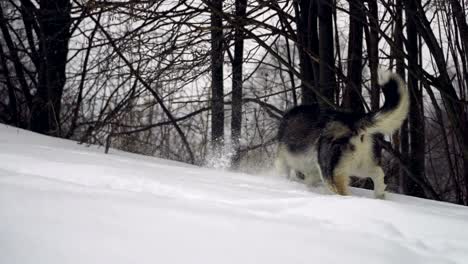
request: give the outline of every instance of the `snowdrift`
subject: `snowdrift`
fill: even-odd
[[[373,199],[371,192],[353,189],[354,197],[344,197],[323,194],[319,191],[309,190],[303,185],[272,176],[257,176],[206,169],[172,161],[136,155],[113,150],[108,154],[98,147],[79,145],[75,142],[48,137],[0,124],[0,263],[46,263],[50,264],[75,263],[233,263],[237,264],[256,263],[349,263],[412,263],[468,263],[468,208],[450,204],[391,194],[384,201]]]

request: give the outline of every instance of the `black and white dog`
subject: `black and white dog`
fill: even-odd
[[[384,173],[376,157],[375,138],[377,134],[391,134],[401,126],[409,111],[409,96],[405,83],[397,74],[386,72],[379,75],[379,83],[385,96],[385,104],[377,111],[364,114],[331,110],[320,110],[318,106],[304,105],[295,107],[287,112],[284,116],[279,127],[278,138],[279,142],[276,162],[276,166],[279,173],[284,174],[290,177],[291,170],[302,173],[306,184],[314,186],[322,181],[335,193],[345,195],[349,194],[348,188],[350,176],[369,177],[373,180],[375,197],[385,199],[385,192]]]

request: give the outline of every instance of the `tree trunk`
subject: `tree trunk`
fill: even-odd
[[[39,51],[38,88],[37,92],[33,100],[33,104],[31,112],[31,129],[37,132],[57,136],[61,135],[60,120],[61,100],[66,79],[66,68],[68,49],[68,44],[70,37],[70,33],[71,19],[70,15],[71,11],[71,4],[69,0],[40,0],[40,7],[39,21],[40,29],[40,33],[39,37],[40,45]]]
[[[459,97],[453,85],[448,73],[447,65],[443,51],[430,26],[430,23],[423,10],[423,8],[419,2],[417,2],[417,8],[411,14],[414,19],[418,32],[423,37],[425,42],[433,57],[438,69],[439,73],[435,84],[441,92],[442,98],[447,111],[447,115],[457,139],[462,157],[463,161],[463,171],[465,182],[465,204],[468,204],[468,128],[467,113],[463,103],[459,102]]]
[[[222,17],[220,13],[222,12],[223,0],[212,0],[211,3],[212,7],[211,16],[211,79],[212,77],[211,90],[212,95],[211,102],[212,111],[211,122],[211,127],[212,131],[211,138],[214,153],[219,153],[219,152],[223,145],[224,137],[224,124],[223,81],[223,38]]]
[[[463,44],[462,44],[465,50],[465,54],[464,55],[467,61],[468,61],[468,25],[466,19],[466,15],[461,5],[459,0],[449,0],[452,9],[453,15],[455,18],[460,34],[461,40]]]
[[[416,76],[418,65],[418,54],[419,50],[417,29],[414,15],[417,7],[417,0],[406,0],[407,35],[408,64],[410,71],[408,75],[408,88],[410,92],[409,130],[410,136],[410,167],[413,174],[422,181],[425,181],[424,173],[425,165],[425,140],[422,89],[420,89],[418,81],[418,76]],[[406,184],[407,194],[420,197],[425,197],[423,189],[415,182],[408,178]]]
[[[236,19],[237,21],[234,36],[234,56],[232,64],[232,108],[231,131],[231,137],[234,154],[231,163],[231,167],[238,168],[240,160],[240,143],[242,119],[243,74],[243,61],[244,39],[242,27],[243,27],[246,14],[247,0],[236,0],[235,4],[236,6]]]
[[[8,90],[8,107],[9,111],[8,116],[8,123],[17,126],[19,126],[20,119],[18,106],[17,101],[14,84],[12,82],[8,67],[5,53],[4,53],[2,45],[0,45],[0,64],[2,71],[1,70],[3,77],[4,75],[5,84]]]
[[[28,108],[31,109],[32,103],[32,96],[30,92],[30,88],[26,80],[24,69],[18,54],[18,50],[16,47],[10,32],[7,20],[4,16],[4,10],[0,4],[0,29],[2,33],[4,42],[7,47],[9,52],[4,51],[4,54],[7,55],[13,64],[16,76],[26,101]]]
[[[375,111],[379,108],[380,102],[380,87],[378,84],[378,68],[379,64],[378,49],[379,42],[378,35],[379,28],[378,17],[378,9],[377,0],[368,0],[369,13],[368,16],[368,21],[369,27],[368,34],[366,35],[369,60],[369,64],[371,81],[371,90],[370,94],[371,100],[371,110]]]
[[[367,48],[367,52],[369,60],[370,77],[371,81],[370,92],[370,97],[371,111],[378,111],[380,104],[380,87],[378,83],[378,68],[379,64],[378,49],[379,41],[378,36],[379,32],[378,11],[378,6],[376,0],[368,0],[368,6],[369,10],[367,14],[367,25],[368,26],[364,25]],[[375,141],[374,145],[375,149],[376,158],[380,164],[381,163],[382,155],[382,148],[379,142],[384,139],[383,135],[375,135],[380,139]],[[374,182],[367,180],[367,184],[368,185],[364,186],[371,190]],[[387,176],[386,182],[389,181]],[[365,14],[361,15],[365,18]],[[364,14],[364,8],[363,9],[362,8]]]
[[[319,65],[312,57],[318,58],[318,48],[317,17],[317,5],[316,0],[299,0],[299,11],[297,15],[297,30],[299,51],[300,58],[301,74],[302,80],[312,84],[316,87],[318,87],[318,81]],[[317,98],[314,92],[303,83],[301,86],[302,96],[302,104],[317,104]]]
[[[402,51],[403,49],[403,0],[396,0],[396,11],[394,35],[395,43],[395,49]],[[409,160],[409,140],[408,121],[406,120],[403,124],[400,130],[400,134],[399,147],[401,154],[403,160]],[[399,180],[398,184],[400,193],[408,193],[407,186],[409,177],[405,170],[400,166],[399,173]],[[405,80],[405,68],[404,57],[397,55],[399,53],[395,52],[392,53],[396,55],[396,72],[400,75],[403,80]]]
[[[320,73],[319,77],[320,83],[320,93],[331,102],[333,101],[336,88],[334,50],[333,18],[332,14],[333,0],[321,0],[319,3],[319,10],[318,14],[319,20],[319,41]],[[319,103],[322,109],[329,108],[331,107],[320,99]]]
[[[349,28],[348,53],[348,61],[346,87],[343,96],[343,101],[342,105],[344,108],[351,109],[356,112],[364,112],[363,103],[361,99],[362,95],[362,50],[363,34],[364,8],[362,1],[358,0],[349,0],[349,15],[350,19]]]
[[[462,111],[460,119],[460,123],[463,125],[457,129],[461,130],[459,142],[461,142],[464,172],[465,194],[465,205],[468,205],[468,149],[468,137],[467,133],[468,129],[467,119],[468,119],[466,112]],[[460,35],[463,44],[464,52],[465,62],[468,61],[468,26],[466,18],[466,14],[459,1],[455,0],[449,0],[452,8],[453,14],[457,22]],[[465,71],[464,75],[466,84],[468,87],[468,72]],[[463,110],[463,107],[460,108]]]

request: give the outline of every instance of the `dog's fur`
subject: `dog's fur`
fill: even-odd
[[[376,197],[383,199],[385,195],[384,173],[376,157],[375,137],[379,134],[391,134],[400,127],[408,114],[409,106],[409,96],[405,83],[397,74],[386,72],[379,75],[379,83],[385,96],[385,103],[378,111],[365,114],[330,110],[320,110],[318,106],[310,105],[303,105],[295,107],[287,112],[284,116],[279,127],[278,138],[279,143],[276,162],[276,166],[279,173],[284,174],[290,177],[291,170],[304,174],[304,182],[309,185],[316,185],[322,180],[333,192],[343,195],[349,195],[348,186],[350,176],[364,177],[371,177],[374,183],[374,192]]]

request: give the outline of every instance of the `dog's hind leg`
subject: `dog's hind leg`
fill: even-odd
[[[380,166],[376,166],[371,173],[371,177],[374,184],[374,194],[376,198],[381,199],[385,199],[385,191],[386,185],[384,181],[384,173],[381,167]]]
[[[348,189],[349,181],[349,177],[344,175],[339,174],[333,176],[333,184],[336,190],[336,194],[337,193],[341,195],[350,195],[349,188]]]

